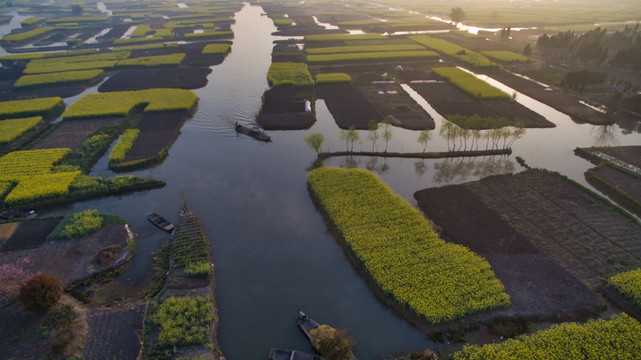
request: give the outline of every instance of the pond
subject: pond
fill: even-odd
[[[271,131],[273,143],[261,143],[235,133],[233,123],[251,125],[261,106],[261,96],[268,87],[266,78],[273,41],[280,38],[269,35],[276,29],[260,7],[245,5],[235,18],[232,52],[222,64],[213,67],[206,87],[196,90],[200,100],[194,117],[186,122],[178,139],[161,165],[132,173],[139,176],[160,178],[168,184],[160,189],[84,202],[49,212],[55,214],[91,209],[125,216],[138,234],[138,247],[136,259],[119,281],[127,286],[140,286],[148,279],[152,252],[157,251],[168,236],[152,226],[146,219],[147,212],[155,211],[175,222],[183,202],[203,220],[211,241],[216,272],[218,306],[220,313],[220,347],[228,359],[265,359],[271,346],[311,352],[310,344],[295,325],[296,310],[303,310],[316,320],[340,328],[348,328],[355,341],[355,355],[361,359],[378,359],[389,353],[402,353],[412,349],[439,348],[423,335],[395,315],[374,297],[346,259],[342,249],[328,232],[309,196],[306,184],[306,171],[317,155],[304,143],[304,137],[313,132],[325,134],[324,150],[343,150],[346,144],[340,140],[340,132],[323,101],[316,102],[317,122],[307,131]],[[629,133],[617,125],[606,127],[576,124],[568,117],[544,106],[532,102],[529,107],[545,116],[558,126],[552,129],[528,130],[525,136],[514,144],[512,156],[457,159],[438,159],[424,160],[369,158],[331,158],[326,165],[370,167],[396,192],[414,204],[413,193],[420,189],[475,180],[488,175],[521,170],[514,158],[521,155],[529,165],[558,171],[584,184],[583,172],[592,165],[571,153],[575,146],[640,144],[641,138],[638,132]],[[417,143],[418,132],[394,128],[392,138],[387,147],[389,151],[423,151],[423,145]],[[448,142],[437,134],[443,119],[435,115],[437,125],[427,151],[447,151]],[[371,150],[366,131],[359,131],[360,139],[354,149]],[[94,167],[93,174],[109,175],[106,156]],[[380,138],[374,146],[381,152],[387,145]],[[69,105],[79,96],[64,100]],[[519,101],[528,101],[519,95]]]

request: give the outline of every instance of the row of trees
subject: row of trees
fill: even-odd
[[[452,115],[442,124],[439,134],[447,140],[449,150],[454,151],[459,150],[478,150],[481,139],[486,139],[485,150],[494,149],[509,149],[515,141],[524,136],[527,131],[521,122],[512,123],[506,118],[483,118],[477,115],[470,117],[458,115]],[[385,142],[385,152],[387,152],[388,144],[393,135],[391,125],[387,122],[383,122],[381,126],[372,122],[368,129],[367,140],[372,142],[372,152],[375,151],[376,142],[382,138]],[[353,151],[354,143],[360,140],[360,135],[353,126],[348,129],[340,130],[341,141],[345,141],[347,151]],[[304,138],[310,148],[320,155],[325,138],[321,133],[313,133]],[[427,129],[419,133],[417,143],[423,145],[423,153],[427,150],[428,143],[432,138],[431,130]],[[483,131],[478,127],[488,128]]]

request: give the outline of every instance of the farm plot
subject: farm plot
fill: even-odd
[[[308,69],[307,64],[290,62],[283,62],[281,63],[272,63],[268,71],[267,78],[270,86],[292,86],[290,85],[299,86],[305,86],[312,85],[313,83],[312,77]]]
[[[582,123],[586,122],[599,125],[606,124],[610,122],[604,115],[580,103],[578,99],[548,87],[545,87],[533,81],[528,80],[506,71],[498,69],[483,69],[482,72],[496,80],[528,96],[572,117],[574,121]]]
[[[137,304],[126,308],[100,310],[102,309],[91,310],[88,317],[88,322],[89,330],[84,352],[85,359],[137,359],[142,346],[142,340],[139,335],[143,332],[144,318],[147,304]]]
[[[632,173],[621,171],[621,169],[606,163],[595,168],[589,170],[584,174],[589,183],[606,194],[621,206],[641,217],[641,175],[635,175]]]
[[[124,259],[127,253],[127,243],[128,233],[122,224],[105,226],[100,230],[79,240],[66,240],[51,242],[46,241],[49,232],[59,223],[61,219],[51,219],[43,223],[33,222],[26,222],[20,225],[12,237],[16,237],[16,240],[9,239],[0,253],[0,263],[8,263],[26,257],[31,260],[33,271],[46,273],[59,279],[63,287],[68,287],[74,283],[99,273],[110,267],[120,263],[118,259]],[[110,263],[98,264],[95,260],[101,251],[113,251],[115,255]],[[28,244],[21,244],[20,240],[28,242]],[[10,244],[9,248],[14,250],[4,250]],[[27,239],[26,234],[32,236]],[[69,267],[68,264],[75,264]],[[34,228],[30,228],[33,224]]]
[[[90,136],[100,129],[106,127],[113,127],[120,126],[123,122],[125,118],[117,118],[113,118],[93,119],[65,121],[60,124],[50,133],[31,148],[34,149],[68,148],[75,150],[81,147]]]
[[[43,122],[43,119],[40,115],[35,117],[14,119],[0,120],[0,145],[10,143],[16,140]]]
[[[208,82],[207,75],[213,71],[209,68],[193,68],[167,68],[147,69],[125,70],[119,71],[104,82],[98,87],[99,92],[108,92],[162,88],[198,89],[205,86]]]
[[[13,86],[18,89],[33,87],[50,86],[63,85],[77,83],[84,83],[95,82],[99,79],[103,79],[104,72],[101,68],[96,70],[72,71],[67,71],[52,73],[29,75],[25,75],[21,77],[15,82]]]
[[[431,324],[438,324],[509,305],[509,297],[487,262],[463,246],[447,243],[441,240],[421,214],[408,203],[395,194],[373,174],[365,170],[333,168],[319,168],[307,174],[311,192],[328,221],[359,269],[375,283],[382,296]]]
[[[435,81],[427,83],[410,83],[410,86],[429,102],[432,107],[440,114],[446,117],[450,115],[460,115],[466,117],[470,117],[476,115],[483,117],[491,117],[496,118],[507,117],[512,123],[519,122],[523,123],[526,128],[537,128],[554,127],[555,125],[540,115],[532,111],[518,103],[503,99],[499,100],[476,101],[470,96],[449,82],[440,81],[436,79],[426,79]],[[434,78],[434,74],[430,77]]]
[[[169,149],[177,138],[184,121],[189,117],[187,112],[175,112],[157,113],[145,114],[136,127],[141,132],[131,148],[127,153],[123,162],[117,166],[123,170],[130,167],[138,166],[142,166],[162,160],[167,154]]]
[[[351,85],[345,84],[339,85],[325,85],[316,87],[316,96],[324,100],[337,125],[343,129],[347,129],[352,126],[358,129],[368,129],[370,122],[380,122],[383,117],[367,98],[359,91]]]
[[[517,317],[554,320],[571,319],[579,315],[592,312],[601,306],[602,300],[546,255],[542,253],[522,234],[517,231],[494,210],[487,207],[476,194],[463,185],[454,185],[437,188],[432,188],[419,191],[414,194],[420,208],[429,219],[442,228],[444,233],[450,241],[466,246],[486,259],[490,264],[496,275],[505,286],[506,292],[510,295],[511,305],[505,312]]]
[[[41,116],[46,117],[53,116],[60,113],[64,107],[64,103],[60,97],[49,97],[47,98],[41,98],[25,100],[17,100],[0,102],[0,118],[6,119],[9,118],[16,118],[34,116]]]
[[[415,35],[407,37],[416,42],[429,48],[445,54],[451,57],[464,62],[468,65],[478,68],[485,67],[494,67],[497,65],[493,63],[483,55],[467,49],[445,40],[431,37],[426,35]]]
[[[558,175],[539,170],[530,170],[513,176],[493,177],[463,185],[481,199],[484,204],[504,218],[533,245],[589,287],[596,288],[601,284],[601,279],[641,266],[641,248],[638,243],[641,236],[641,226],[634,220],[618,211],[608,203]]]
[[[428,113],[420,106],[397,84],[372,84],[358,87],[358,88],[380,112],[383,116],[387,118],[392,125],[413,130],[435,129],[435,125],[434,121]]]
[[[12,234],[7,238],[5,243],[0,248],[0,252],[9,252],[35,249],[41,246],[47,239],[47,237],[60,222],[62,218],[53,218],[49,219],[36,220],[25,222],[5,223],[0,226],[16,226]]]
[[[82,118],[91,118],[111,116],[126,116],[137,106],[146,104],[144,109],[145,113],[150,112],[157,112],[178,111],[183,110],[187,111],[191,109],[195,106],[198,99],[195,93],[189,90],[175,89],[150,89],[146,90],[126,91],[119,92],[97,93],[89,94],[83,97],[70,106],[62,115],[63,119]]]
[[[257,120],[264,129],[271,130],[293,130],[308,129],[316,121],[313,111],[305,112],[305,101],[313,102],[314,92],[313,87],[306,87],[278,86],[266,91],[263,96],[264,102]]]

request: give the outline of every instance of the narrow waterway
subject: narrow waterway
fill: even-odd
[[[260,7],[246,5],[235,17],[232,52],[222,64],[212,67],[208,85],[196,91],[200,99],[195,116],[186,122],[168,157],[160,166],[132,173],[139,176],[160,178],[168,183],[165,188],[80,203],[50,212],[57,213],[93,209],[125,216],[138,234],[138,251],[132,267],[120,281],[134,286],[143,283],[151,264],[151,255],[169,237],[148,223],[145,214],[156,211],[174,221],[178,220],[179,207],[183,201],[203,220],[211,240],[216,271],[218,301],[220,313],[220,346],[228,359],[265,359],[271,346],[312,352],[309,343],[295,325],[296,310],[301,309],[320,322],[348,329],[356,342],[355,353],[359,359],[380,359],[384,353],[401,353],[411,349],[438,348],[420,333],[386,309],[371,293],[349,263],[340,247],[331,236],[309,197],[306,185],[306,170],[316,157],[302,139],[310,133],[319,132],[325,135],[323,150],[342,150],[346,144],[340,140],[340,131],[322,100],[316,102],[317,122],[307,131],[272,131],[273,143],[266,144],[235,134],[233,122],[252,124],[261,106],[261,96],[268,87],[266,77],[271,58],[275,27]],[[553,129],[528,130],[524,138],[515,143],[512,157],[422,160],[369,158],[337,158],[326,161],[327,165],[356,166],[372,169],[399,194],[414,204],[413,193],[424,188],[471,181],[485,176],[520,170],[513,157],[518,154],[533,166],[556,170],[580,182],[589,163],[573,155],[572,151],[576,146],[641,144],[641,136],[618,126],[602,127],[576,124],[569,117],[518,95],[517,99],[558,125]],[[417,143],[418,132],[394,128],[392,140],[386,146],[389,151],[422,151],[424,145]],[[428,151],[446,151],[449,143],[437,134],[444,119],[435,115],[437,127],[427,147]],[[367,140],[368,131],[359,131],[360,139],[354,149],[372,150],[373,144]],[[92,173],[110,175],[103,157]],[[385,141],[379,139],[373,147],[381,151],[386,147]],[[64,101],[70,104],[81,95]]]

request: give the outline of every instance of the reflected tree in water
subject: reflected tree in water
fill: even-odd
[[[593,126],[589,133],[593,136],[594,145],[599,146],[612,146],[618,144],[618,140],[617,136],[618,134],[616,125],[612,124],[608,125]]]
[[[415,173],[420,177],[422,177],[427,171],[427,164],[426,164],[424,159],[417,161],[414,162]]]
[[[436,183],[448,183],[455,180],[460,181],[467,181],[470,176],[478,178],[482,178],[490,175],[512,173],[515,169],[515,163],[507,156],[489,156],[480,158],[449,158],[434,164],[435,173],[433,178]]]
[[[375,144],[376,142],[379,138],[380,137],[378,133],[378,125],[379,124],[374,121],[370,121],[368,127],[368,134],[367,139],[372,142],[372,152],[376,151],[375,150]]]
[[[385,152],[387,152],[388,144],[388,143],[392,138],[392,129],[390,123],[386,119],[383,123],[382,136],[385,141]]]

